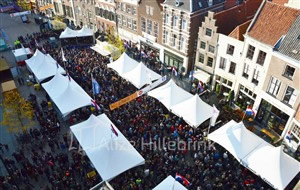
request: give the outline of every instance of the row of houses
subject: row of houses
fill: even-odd
[[[197,79],[209,85],[212,90],[219,88],[224,95],[233,92],[235,102],[242,107],[251,105],[257,113],[255,119],[263,126],[271,127],[273,131],[283,138],[290,131],[300,145],[300,73],[299,69],[300,55],[300,6],[298,1],[292,0],[273,0],[272,2],[263,0],[135,0],[37,0],[36,5],[43,6],[50,4],[54,5],[52,10],[45,10],[45,12],[63,16],[76,26],[86,26],[102,32],[112,28],[124,39],[136,44],[139,48],[154,51],[161,61],[168,66],[174,67],[180,72],[187,74],[192,70]]]

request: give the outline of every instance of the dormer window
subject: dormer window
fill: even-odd
[[[206,28],[206,34],[205,32],[206,35],[211,37],[212,33],[212,29]]]

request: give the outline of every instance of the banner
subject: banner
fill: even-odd
[[[31,11],[25,11],[23,12],[19,12],[10,14],[11,17],[21,16],[31,14]]]
[[[50,8],[54,8],[54,4],[48,4],[50,5],[43,6],[38,9],[41,11],[43,11]]]
[[[165,76],[161,78],[156,81],[150,85],[149,85],[138,91],[138,97],[139,97],[148,92],[162,83],[166,81],[167,77],[168,76]]]
[[[1,13],[15,9],[14,8],[14,6],[12,5],[8,5],[10,6],[1,7],[0,10]]]
[[[110,110],[113,110],[133,100],[137,98],[138,96],[137,94],[139,93],[135,92],[134,93],[116,102],[112,104],[110,104]]]
[[[216,121],[219,115],[219,111],[220,112],[215,106],[214,104],[213,107],[213,114],[210,120],[210,126],[215,126]]]

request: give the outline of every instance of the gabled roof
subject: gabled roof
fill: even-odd
[[[226,35],[230,34],[237,26],[253,18],[262,1],[263,0],[247,0],[241,4],[228,9],[217,13],[214,16],[215,21],[216,19],[217,32]]]
[[[289,0],[271,0],[272,3],[281,4],[279,5],[284,5],[284,4],[289,2]]]
[[[279,52],[283,54],[292,58],[300,61],[300,17],[299,15],[291,27],[283,40],[280,45],[278,49]]]
[[[209,0],[179,0],[179,1],[183,2],[178,6],[176,6],[176,2],[177,0],[165,0],[164,4],[172,6],[177,9],[183,10],[192,13],[202,9],[208,7],[208,3],[206,2]],[[216,4],[215,2],[214,4]]]
[[[287,7],[277,4],[269,2],[265,2],[262,6],[259,12],[258,11],[256,17],[251,23],[247,33],[249,36],[261,42],[269,45],[274,46],[279,39],[280,39],[282,35],[285,35],[297,17],[300,13],[300,10],[295,9]]]
[[[242,36],[246,33],[247,29],[251,22],[251,20],[248,21],[236,27],[229,35],[229,36],[241,41],[244,41],[244,36]]]

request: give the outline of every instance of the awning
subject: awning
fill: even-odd
[[[196,72],[195,70],[194,77],[195,78],[199,80],[204,83],[210,82],[209,81],[211,75],[201,70],[197,70]]]

